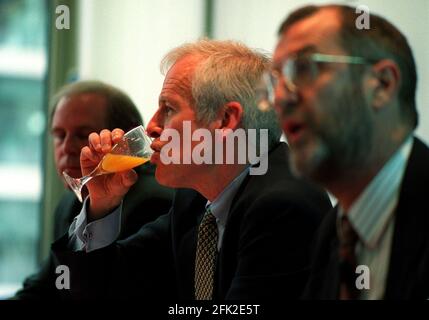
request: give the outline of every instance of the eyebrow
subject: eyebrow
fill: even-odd
[[[171,95],[165,94],[161,95],[159,97],[158,103],[159,101],[159,106],[160,106],[167,103],[167,102],[171,102],[175,103],[176,102],[175,98],[170,96]]]
[[[311,44],[297,50],[293,51],[288,54],[288,58],[289,57],[294,55],[299,57],[300,56],[317,52],[317,49],[315,45]],[[274,63],[273,66],[274,69],[278,69],[282,66],[278,63]],[[285,61],[284,57],[281,62],[281,63]]]
[[[177,105],[181,103],[181,100],[187,100],[188,98],[187,96],[181,95],[176,95],[168,92],[166,93],[161,93],[158,100],[159,107],[161,107],[162,104],[166,104],[167,102]]]
[[[88,126],[78,126],[76,129],[76,131],[94,131],[94,129],[92,127]],[[60,127],[52,127],[50,131],[51,131],[51,133],[58,131],[64,131],[64,129]]]
[[[308,45],[298,50],[293,52],[292,54],[298,56],[305,55],[310,53],[314,53],[318,50],[317,49],[315,45]]]

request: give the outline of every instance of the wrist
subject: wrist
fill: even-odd
[[[107,200],[103,199],[100,201],[96,201],[90,198],[89,199],[88,211],[87,218],[87,222],[89,223],[93,221],[101,219],[108,215],[112,212],[120,205],[121,201],[121,199],[109,201],[105,201]]]

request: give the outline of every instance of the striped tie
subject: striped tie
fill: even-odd
[[[216,221],[216,219],[208,208],[198,229],[198,235],[195,266],[195,299],[200,300],[211,300],[213,293],[213,287],[215,267],[215,261],[217,253],[218,231]]]
[[[355,248],[358,240],[358,236],[354,230],[347,217],[343,216],[341,220],[340,245],[339,251],[340,263],[340,300],[353,300],[359,298],[359,291],[356,286],[356,273],[355,273],[357,265],[355,252]]]

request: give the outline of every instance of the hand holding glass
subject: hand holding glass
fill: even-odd
[[[125,134],[118,143],[114,145],[109,153],[105,155],[94,170],[89,174],[80,178],[72,178],[65,172],[62,173],[66,181],[76,195],[80,202],[83,202],[81,191],[84,185],[93,178],[97,176],[107,174],[129,170],[150,160],[153,150],[150,148],[151,140],[148,136],[143,126],[139,126],[125,133]]]

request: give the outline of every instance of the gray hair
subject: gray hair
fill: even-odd
[[[106,99],[106,121],[107,129],[113,130],[115,128],[120,128],[127,131],[144,123],[136,106],[128,95],[119,89],[108,84],[98,81],[79,81],[64,86],[53,96],[50,102],[51,116],[51,122],[56,109],[56,106],[63,97],[69,97],[91,93],[99,95]]]
[[[194,43],[188,43],[171,50],[163,59],[161,63],[161,71],[164,75],[174,63],[187,56],[193,56],[201,58],[191,78],[192,97],[194,101],[197,120],[203,123],[208,123],[214,120],[222,107],[230,101],[237,101],[242,105],[243,109],[242,129],[256,129],[259,134],[259,129],[268,129],[269,148],[278,143],[281,135],[281,131],[274,109],[262,110],[257,107],[256,96],[256,89],[262,78],[263,73],[271,67],[271,60],[266,54],[253,50],[238,42],[202,39]]]

